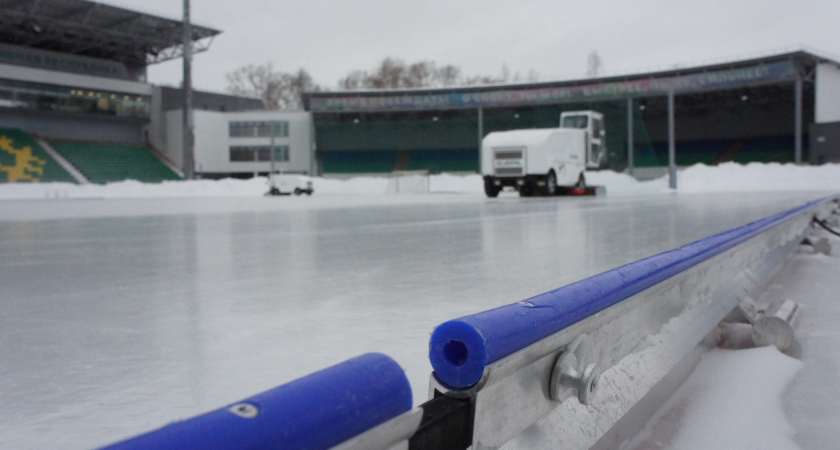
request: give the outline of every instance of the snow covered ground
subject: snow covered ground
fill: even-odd
[[[513,193],[486,200],[479,176],[433,176],[430,195],[387,195],[387,180],[367,178],[344,181],[317,178],[313,197],[266,198],[264,179],[180,182],[151,185],[129,182],[100,186],[48,185],[0,185],[0,240],[0,448],[91,448],[226,404],[370,350],[392,355],[406,370],[418,404],[424,401],[431,368],[426,354],[429,332],[442,321],[522,299],[840,190],[837,165],[812,168],[766,165],[694,167],[681,171],[681,186],[690,191],[692,177],[705,171],[735,173],[741,192],[671,194],[664,179],[640,183],[625,175],[608,172],[587,174],[589,183],[607,185],[607,198],[517,198]],[[792,174],[783,192],[760,193],[752,183],[782,186],[785,179],[776,170]],[[723,176],[694,188],[715,191],[735,180]],[[808,357],[800,374],[809,373]]]
[[[815,254],[807,247],[802,247],[793,257],[788,259],[758,300],[762,305],[789,298],[800,304],[802,319],[796,331],[797,343],[786,355],[771,347],[736,350],[716,349],[707,354],[689,378],[651,420],[646,427],[624,450],[696,450],[737,449],[820,450],[838,447],[840,440],[840,360],[840,333],[837,326],[840,321],[840,277],[840,239],[818,230],[817,235],[830,239],[834,251],[832,255]]]
[[[708,353],[682,386],[648,425],[625,450],[725,450],[734,449],[795,450],[794,430],[786,418],[782,407],[782,397],[786,387],[801,369],[803,364],[794,358],[784,355],[773,346],[741,350],[715,349]]]
[[[680,171],[678,177],[678,193],[722,192],[812,191],[840,191],[840,165],[807,166],[753,163],[746,165],[727,163],[712,167],[699,164]],[[229,179],[219,180],[172,181],[155,184],[140,183],[132,180],[101,185],[77,185],[66,183],[0,184],[0,200],[7,199],[154,198],[189,197],[194,198],[257,197],[268,191],[268,179],[260,177],[248,180]],[[638,181],[628,175],[611,171],[601,171],[586,173],[587,184],[605,186],[609,196],[622,196],[664,194],[672,192],[665,177],[643,182]],[[314,189],[317,195],[389,195],[388,177],[358,177],[345,180],[322,178],[314,178]],[[479,175],[461,175],[442,174],[429,176],[429,192],[435,194],[458,194],[483,195],[483,182]]]

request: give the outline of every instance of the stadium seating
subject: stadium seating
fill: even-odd
[[[709,165],[732,161],[743,164],[751,162],[792,162],[794,154],[794,141],[793,136],[780,136],[776,137],[759,137],[746,139],[726,140],[676,141],[676,163],[680,166],[689,166],[697,163],[701,163]],[[635,164],[639,167],[667,165],[668,161],[668,142],[652,142],[653,157],[643,158],[636,157]],[[807,161],[807,139],[803,146],[805,150],[803,156]]]
[[[795,145],[793,136],[779,136],[775,137],[764,137],[749,139],[732,161],[744,164],[751,162],[792,162],[794,159],[794,151]],[[808,156],[807,152],[808,148],[807,136],[804,136],[803,149],[803,160],[808,162]]]
[[[20,130],[0,128],[0,182],[63,182],[76,183],[75,179],[45,151],[40,147],[30,135]]]
[[[106,183],[130,179],[145,182],[157,182],[180,179],[179,176],[146,148],[141,146],[60,141],[52,141],[51,145],[92,183]]]
[[[322,159],[323,169],[325,173],[387,173],[393,171],[398,157],[398,152],[394,151],[330,151],[322,153]]]
[[[473,172],[478,169],[478,149],[470,148],[461,149],[441,150],[412,150],[406,168],[408,170],[428,170],[432,172],[451,172],[466,171]]]
[[[428,170],[433,173],[444,171],[450,172],[463,171],[475,172],[478,168],[477,155],[477,149],[471,148],[454,148],[445,150],[430,149],[397,151],[330,151],[322,153],[322,161],[325,173],[386,173],[396,170]]]

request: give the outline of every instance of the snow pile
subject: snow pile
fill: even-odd
[[[744,165],[733,163],[725,163],[718,166],[709,166],[698,164],[687,168],[678,173],[678,191],[690,193],[711,192],[784,191],[840,191],[840,164],[827,164],[819,166],[799,166],[792,164],[766,163],[751,163]]]
[[[155,198],[178,197],[252,197],[264,195],[268,188],[267,180],[263,178],[253,178],[245,180],[235,179],[176,181],[166,181],[159,183],[144,183],[133,180],[129,180],[101,185],[96,184],[78,185],[70,183],[0,183],[0,200],[21,199],[67,199],[90,198]]]
[[[441,174],[430,176],[430,191],[433,193],[449,193],[472,194],[484,194],[483,179],[481,175],[476,174],[460,176],[449,174]]]
[[[356,177],[344,180],[317,177],[313,179],[313,188],[316,194],[343,195],[384,195],[388,186],[388,178],[384,177]]]
[[[606,170],[605,171],[587,172],[585,174],[586,183],[591,186],[604,186],[608,196],[621,196],[644,195],[668,193],[672,191],[668,187],[667,177],[646,181],[639,181],[627,174]]]
[[[344,180],[325,178],[315,178],[313,184],[316,193],[335,195],[377,195],[394,194],[393,181],[387,177],[356,177]],[[428,181],[428,192],[435,194],[449,193],[454,194],[483,194],[483,177],[477,174],[461,175],[445,174],[430,175]],[[416,183],[418,176],[409,176],[402,180],[408,183]]]
[[[791,164],[765,163],[752,163],[745,165],[727,163],[717,166],[695,165],[680,171],[678,175],[678,193],[772,191],[840,191],[840,164],[829,164],[818,166],[798,166]],[[203,197],[261,197],[269,188],[265,176],[247,180],[231,179],[215,180],[169,181],[158,183],[142,183],[131,180],[100,185],[77,185],[66,183],[0,183],[0,199],[126,198]],[[626,174],[607,170],[596,172],[586,172],[587,185],[604,186],[609,196],[650,195],[670,193],[667,177],[646,181],[639,181]],[[389,189],[389,177],[352,177],[345,180],[329,178],[313,178],[313,187],[317,195],[393,195],[393,189]],[[433,194],[460,194],[483,195],[482,175],[474,174],[464,175],[440,174],[428,176],[428,191]]]
[[[795,431],[785,418],[782,399],[786,387],[802,367],[804,363],[780,353],[774,346],[741,350],[727,350],[715,349],[708,353],[687,380],[637,437],[627,446],[631,449],[651,448],[654,440],[657,448],[675,450],[757,449],[798,449],[793,439]],[[657,428],[670,428],[671,436],[664,436]],[[667,423],[679,422],[677,429]]]

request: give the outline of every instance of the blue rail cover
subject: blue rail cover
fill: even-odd
[[[246,403],[256,407],[259,412],[254,418],[242,417],[230,411],[230,406],[174,424],[105,448],[111,450],[168,449],[239,450],[281,449],[288,450],[320,450],[330,448],[410,409],[412,405],[411,389],[404,372],[396,362],[382,354],[368,353],[283,385],[237,403]]]
[[[509,355],[640,292],[741,243],[781,223],[797,214],[825,200],[820,199],[801,206],[648,258],[637,261],[531,298],[527,300],[445,322],[434,330],[429,344],[430,360],[436,374],[441,381],[453,388],[468,388],[480,380],[487,365]]]

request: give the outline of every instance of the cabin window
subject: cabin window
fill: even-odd
[[[569,128],[586,129],[588,126],[588,116],[584,115],[573,115],[564,117],[561,126],[563,128]]]

